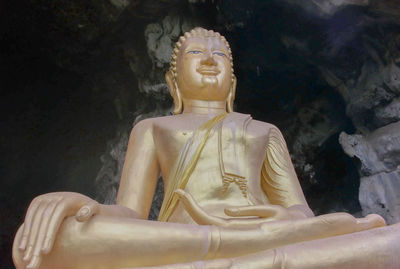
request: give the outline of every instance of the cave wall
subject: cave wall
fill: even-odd
[[[288,0],[280,1],[142,0],[36,1],[3,2],[1,30],[2,48],[1,53],[2,87],[5,91],[1,107],[4,118],[1,122],[2,178],[0,235],[0,264],[11,269],[10,250],[13,234],[23,219],[24,212],[34,196],[51,191],[78,191],[105,203],[113,203],[117,192],[129,132],[134,124],[145,118],[170,114],[173,106],[164,79],[173,45],[181,34],[197,25],[213,29],[225,35],[231,45],[238,84],[235,111],[250,114],[256,119],[273,123],[279,127],[287,140],[294,164],[309,204],[316,214],[343,211],[359,216],[379,212],[390,224],[400,221],[399,195],[400,135],[400,69],[400,5],[394,0]],[[158,183],[150,218],[156,218],[162,198],[162,184]]]

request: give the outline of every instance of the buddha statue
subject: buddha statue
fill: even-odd
[[[31,202],[23,224],[17,232],[13,246],[13,259],[17,269],[68,269],[106,268],[111,269],[152,267],[159,268],[400,268],[400,260],[396,257],[400,251],[400,224],[388,226],[379,215],[369,215],[363,218],[356,218],[346,213],[336,213],[314,216],[307,203],[296,175],[282,134],[274,125],[254,120],[248,115],[233,112],[236,84],[230,47],[226,39],[218,33],[200,28],[196,28],[180,37],[175,47],[166,79],[174,104],[174,115],[143,120],[136,125],[131,132],[116,205],[103,205],[82,194],[67,192],[59,192],[40,195]],[[165,187],[165,193],[158,221],[147,221],[158,177],[161,172]]]

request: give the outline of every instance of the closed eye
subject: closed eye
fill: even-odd
[[[223,56],[221,57],[226,57],[226,54],[225,53],[216,51],[217,52],[213,52],[214,55]]]
[[[202,54],[202,51],[196,50],[191,50],[193,51],[189,51],[186,53],[191,54]]]

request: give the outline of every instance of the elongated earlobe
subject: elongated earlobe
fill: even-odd
[[[235,76],[233,75],[231,87],[230,92],[227,98],[227,112],[229,113],[233,112],[233,106],[235,97],[236,89],[237,80]]]
[[[175,79],[171,70],[169,70],[165,75],[165,77],[169,90],[171,96],[172,96],[174,103],[174,109],[173,113],[175,114],[179,114],[181,113],[183,108],[183,104],[179,89],[178,88]]]

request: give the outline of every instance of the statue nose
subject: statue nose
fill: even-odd
[[[213,54],[211,53],[205,53],[203,58],[200,63],[203,65],[216,66],[217,64],[217,63],[213,57]]]

